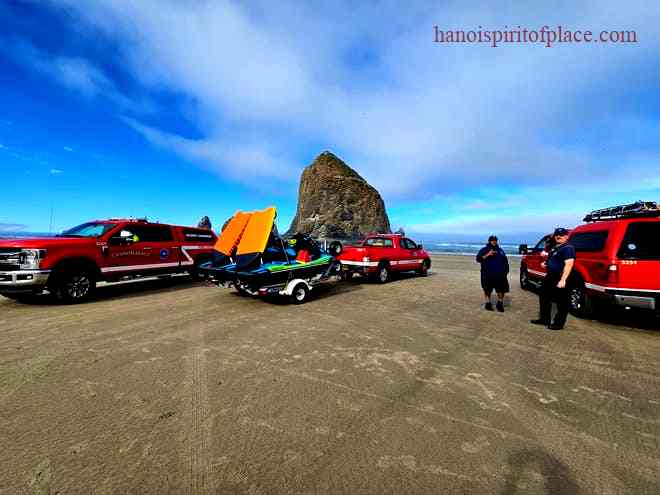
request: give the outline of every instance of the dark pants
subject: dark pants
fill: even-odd
[[[567,288],[560,289],[557,286],[562,274],[554,274],[548,273],[544,280],[539,296],[540,312],[540,319],[548,325],[551,321],[551,317],[552,301],[556,302],[557,306],[557,312],[554,319],[554,325],[564,327],[567,318],[569,307],[569,294]]]

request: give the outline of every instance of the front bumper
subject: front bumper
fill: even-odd
[[[10,293],[33,292],[38,291],[43,289],[47,283],[50,274],[50,270],[20,270],[16,271],[0,271],[0,293]]]

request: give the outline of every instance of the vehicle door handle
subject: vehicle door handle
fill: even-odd
[[[154,248],[150,247],[143,247],[143,250],[151,250]]]

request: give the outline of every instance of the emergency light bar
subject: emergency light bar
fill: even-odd
[[[631,204],[616,206],[593,211],[585,216],[583,222],[592,222],[616,219],[620,218],[649,217],[660,216],[660,207],[654,202],[637,201]]]

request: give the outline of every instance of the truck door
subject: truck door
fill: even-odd
[[[421,265],[419,257],[417,252],[418,248],[416,244],[411,240],[403,237],[400,241],[401,246],[402,258],[398,267],[402,270],[413,270],[418,269]]]
[[[617,286],[622,289],[632,289],[652,291],[660,291],[660,221],[656,220],[633,222],[628,225],[618,252],[618,281]]]
[[[170,227],[162,225],[152,225],[135,223],[125,225],[110,237],[105,258],[105,266],[101,268],[103,273],[131,273],[169,271],[173,271],[180,265],[178,245],[175,241]]]
[[[533,247],[526,257],[527,267],[528,273],[531,278],[538,282],[544,278],[547,272],[546,267],[542,265],[547,261],[548,254],[545,250],[545,245],[550,239],[551,235],[546,235]]]

